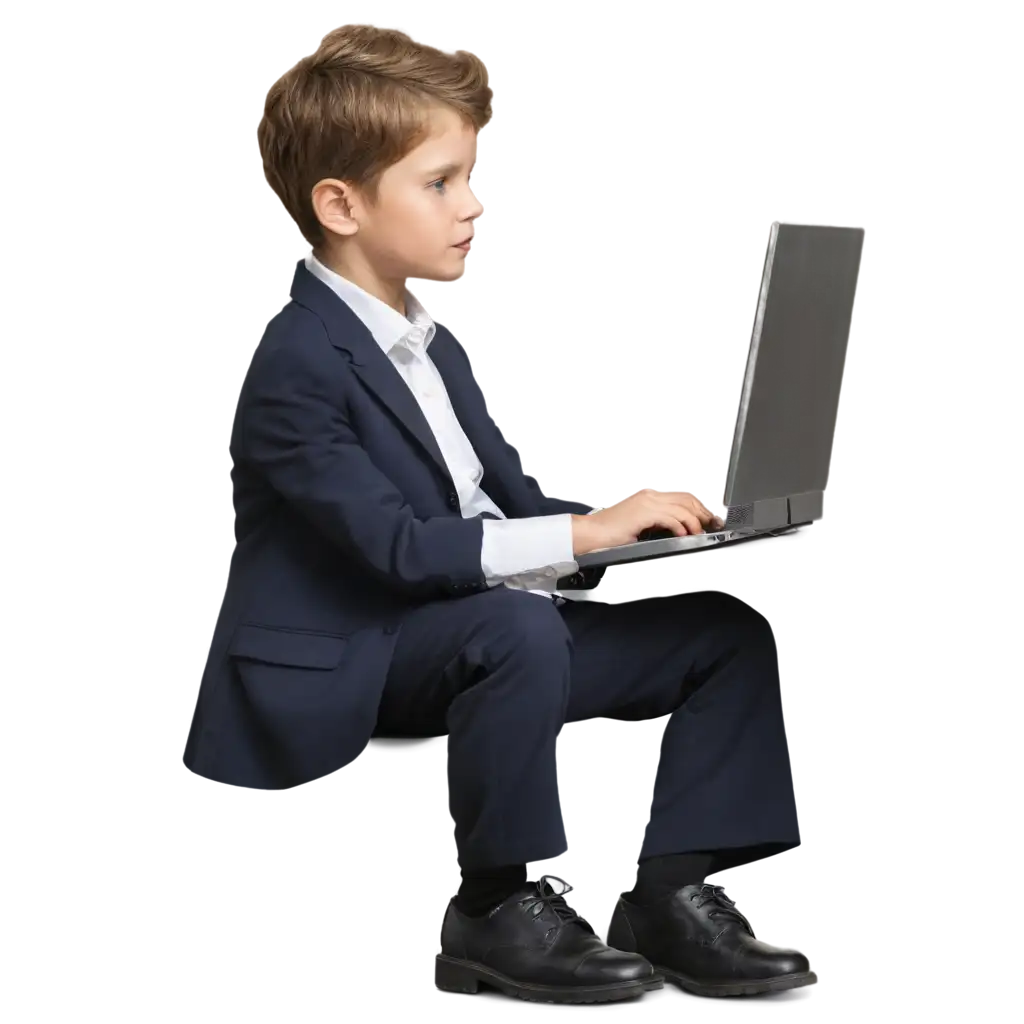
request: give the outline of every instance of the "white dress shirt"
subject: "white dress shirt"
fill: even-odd
[[[435,333],[435,324],[411,291],[405,288],[405,317],[386,303],[324,265],[311,251],[305,260],[305,267],[334,291],[362,321],[411,390],[435,436],[458,493],[462,515],[467,519],[487,510],[500,518],[483,520],[481,567],[489,586],[503,585],[552,598],[561,594],[553,588],[558,578],[575,573],[579,567],[573,556],[571,515],[565,514],[509,519],[479,486],[484,470],[452,408],[441,376],[426,351]]]

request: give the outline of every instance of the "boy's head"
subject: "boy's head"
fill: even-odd
[[[316,52],[300,61],[270,88],[257,134],[266,177],[322,263],[399,308],[406,277],[449,280],[462,276],[466,252],[454,246],[474,233],[474,222],[483,209],[470,189],[469,176],[476,158],[477,133],[492,117],[486,66],[473,54],[460,50],[453,55],[416,43],[401,31],[347,24],[327,34]]]

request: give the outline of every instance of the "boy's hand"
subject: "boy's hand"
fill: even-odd
[[[617,504],[590,515],[573,516],[573,555],[584,554],[590,551],[635,542],[640,532],[651,527],[670,529],[678,536],[705,532],[705,526],[717,531],[724,526],[724,521],[712,513],[689,492],[661,492],[646,488]]]
[[[610,498],[594,499],[595,505],[611,505],[625,500],[639,494],[644,490],[652,490],[656,494],[676,498],[693,498],[715,518],[721,523],[719,516],[722,510],[722,491],[717,487],[627,487],[621,495],[616,495]]]

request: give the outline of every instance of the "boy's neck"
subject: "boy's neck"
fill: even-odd
[[[353,265],[354,261],[345,260],[331,253],[318,252],[313,255],[329,269],[333,270],[339,277],[396,310],[403,316],[408,315],[406,304],[407,289],[402,285],[383,281],[367,266]]]

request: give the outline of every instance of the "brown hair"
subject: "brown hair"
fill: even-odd
[[[447,104],[478,131],[491,120],[491,96],[486,67],[476,55],[460,49],[451,54],[416,42],[401,31],[366,25],[344,25],[325,35],[315,53],[302,59],[270,87],[257,133],[265,177],[311,246],[323,245],[325,235],[312,207],[311,190],[318,181],[330,177],[352,183],[364,192],[372,206],[378,200],[380,179],[387,167],[398,161],[427,137],[430,108]]]

